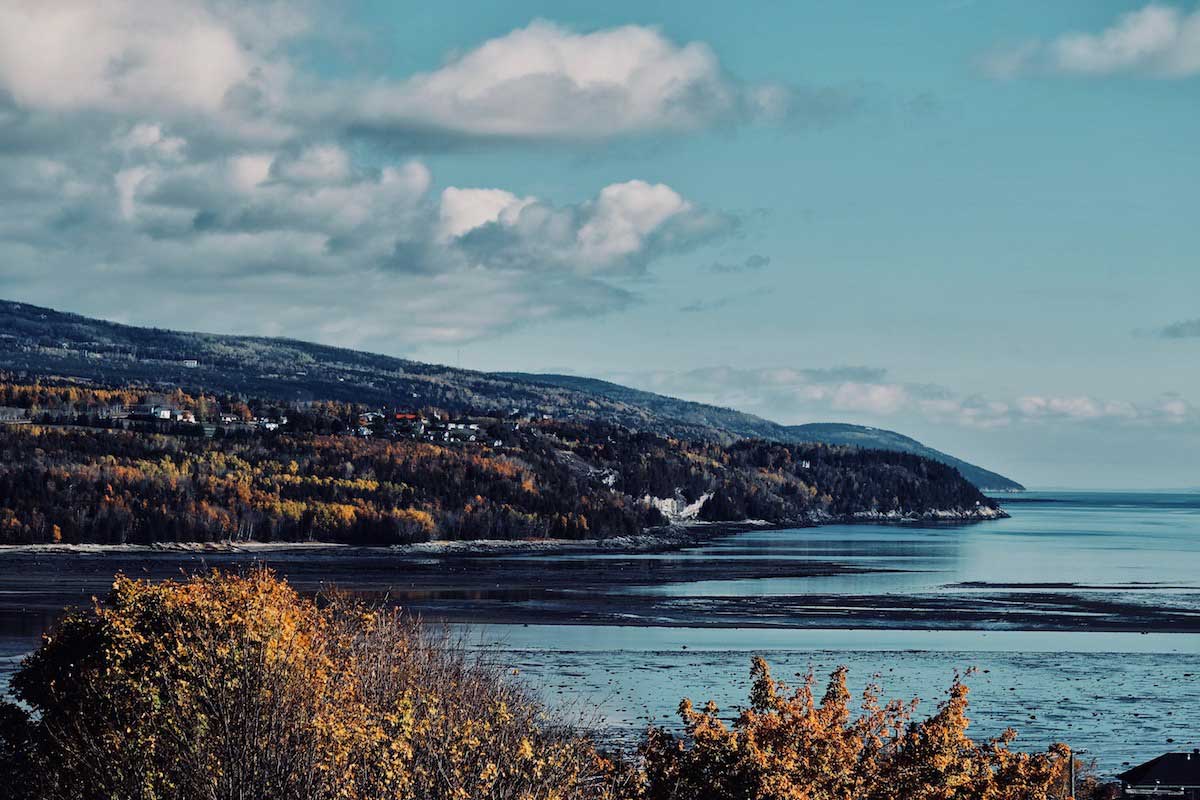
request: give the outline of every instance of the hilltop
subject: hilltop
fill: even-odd
[[[512,411],[564,420],[605,422],[655,434],[726,444],[750,437],[788,443],[844,444],[916,454],[952,466],[982,490],[1021,490],[1021,484],[890,431],[840,424],[788,426],[738,411],[659,395],[599,380],[572,376],[480,372],[290,339],[202,333],[130,326],[17,302],[0,301],[0,369],[33,376],[67,376],[113,385],[141,384],[153,388],[198,388],[217,393],[272,398],[286,402],[325,400],[382,405],[434,406],[451,412]]]

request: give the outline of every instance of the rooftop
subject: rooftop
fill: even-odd
[[[1132,786],[1154,786],[1154,785],[1187,787],[1200,787],[1200,751],[1194,750],[1186,753],[1167,753],[1133,768],[1117,776],[1120,780]]]

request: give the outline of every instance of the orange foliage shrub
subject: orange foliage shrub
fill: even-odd
[[[12,680],[16,695],[36,712],[19,726],[11,723],[18,707],[1,704],[0,762],[15,740],[20,743],[21,788],[29,798],[192,800],[207,798],[270,798],[274,800],[373,800],[385,798],[512,798],[558,800],[611,797],[610,764],[599,757],[589,741],[577,736],[502,674],[397,613],[370,609],[340,597],[318,606],[263,570],[244,577],[209,576],[154,584],[119,577],[105,605],[68,615]]]
[[[794,692],[774,679],[765,661],[755,657],[750,707],[728,726],[711,702],[699,711],[687,699],[679,706],[684,733],[680,738],[662,729],[651,729],[643,749],[647,800],[1047,800],[1063,796],[1067,749],[1058,744],[1045,753],[1030,755],[1008,749],[1015,734],[1010,731],[997,739],[976,743],[967,736],[967,688],[957,679],[946,701],[927,720],[911,721],[915,704],[881,703],[874,687],[864,693],[858,715],[852,712],[845,667],[834,672],[822,699],[816,700],[812,674]]]

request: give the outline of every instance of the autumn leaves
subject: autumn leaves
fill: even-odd
[[[119,578],[105,604],[66,616],[16,676],[12,688],[26,707],[0,706],[0,779],[24,792],[20,800],[62,798],[152,800],[258,797],[285,800],[382,800],[386,798],[533,800],[1044,800],[1064,797],[1065,745],[1032,755],[1009,749],[1014,733],[979,743],[967,736],[967,688],[957,680],[932,717],[916,720],[912,703],[880,701],[877,690],[868,688],[855,709],[843,668],[834,672],[820,700],[811,674],[794,691],[775,679],[764,660],[754,659],[750,704],[729,724],[712,704],[697,710],[688,700],[680,705],[680,729],[649,729],[638,752],[607,757],[587,732],[539,704],[505,671],[394,611],[366,607],[339,595],[308,601],[264,570],[237,576],[210,575],[155,584]]]

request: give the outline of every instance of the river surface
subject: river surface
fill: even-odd
[[[847,664],[854,687],[879,682],[887,696],[922,699],[921,709],[928,714],[957,673],[969,671],[975,735],[991,737],[1010,725],[1019,730],[1019,746],[1039,748],[1062,739],[1090,752],[1101,770],[1110,774],[1166,751],[1200,748],[1200,639],[1195,622],[1200,605],[1200,495],[1165,493],[1034,493],[1001,498],[1012,518],[978,525],[925,527],[833,526],[813,529],[751,531],[682,552],[644,559],[826,563],[845,571],[830,575],[707,579],[616,587],[616,593],[663,599],[669,604],[652,606],[657,617],[615,626],[575,625],[484,626],[471,631],[552,698],[588,697],[599,703],[607,725],[618,736],[652,721],[668,722],[680,698],[715,699],[724,710],[745,703],[751,654],[765,655],[779,677],[814,671],[820,676]],[[670,626],[672,611],[705,606],[719,614],[728,602],[749,599],[760,619],[787,619],[788,628]],[[896,617],[916,618],[920,629],[905,627]],[[848,620],[844,626],[828,623],[839,610]],[[804,624],[805,605],[821,627]],[[1140,606],[1156,613],[1140,618]]]
[[[424,615],[453,623],[475,644],[518,671],[550,700],[598,707],[607,734],[631,742],[649,721],[669,722],[680,698],[713,699],[732,714],[747,695],[750,657],[764,654],[781,678],[848,665],[853,688],[875,681],[887,697],[920,698],[922,712],[930,713],[956,674],[970,670],[973,734],[991,737],[1010,725],[1019,730],[1018,746],[1037,749],[1059,739],[1088,750],[1108,774],[1167,751],[1200,746],[1200,493],[1028,493],[1000,498],[1012,518],[974,525],[899,526],[843,525],[794,530],[751,530],[674,553],[511,556],[437,559],[323,558],[281,554],[266,559],[305,591],[329,583],[394,600]],[[160,578],[199,564],[178,557],[6,558],[0,553],[0,673],[13,668],[62,606],[100,592],[116,569]],[[246,558],[206,556],[204,566],[233,566]]]

